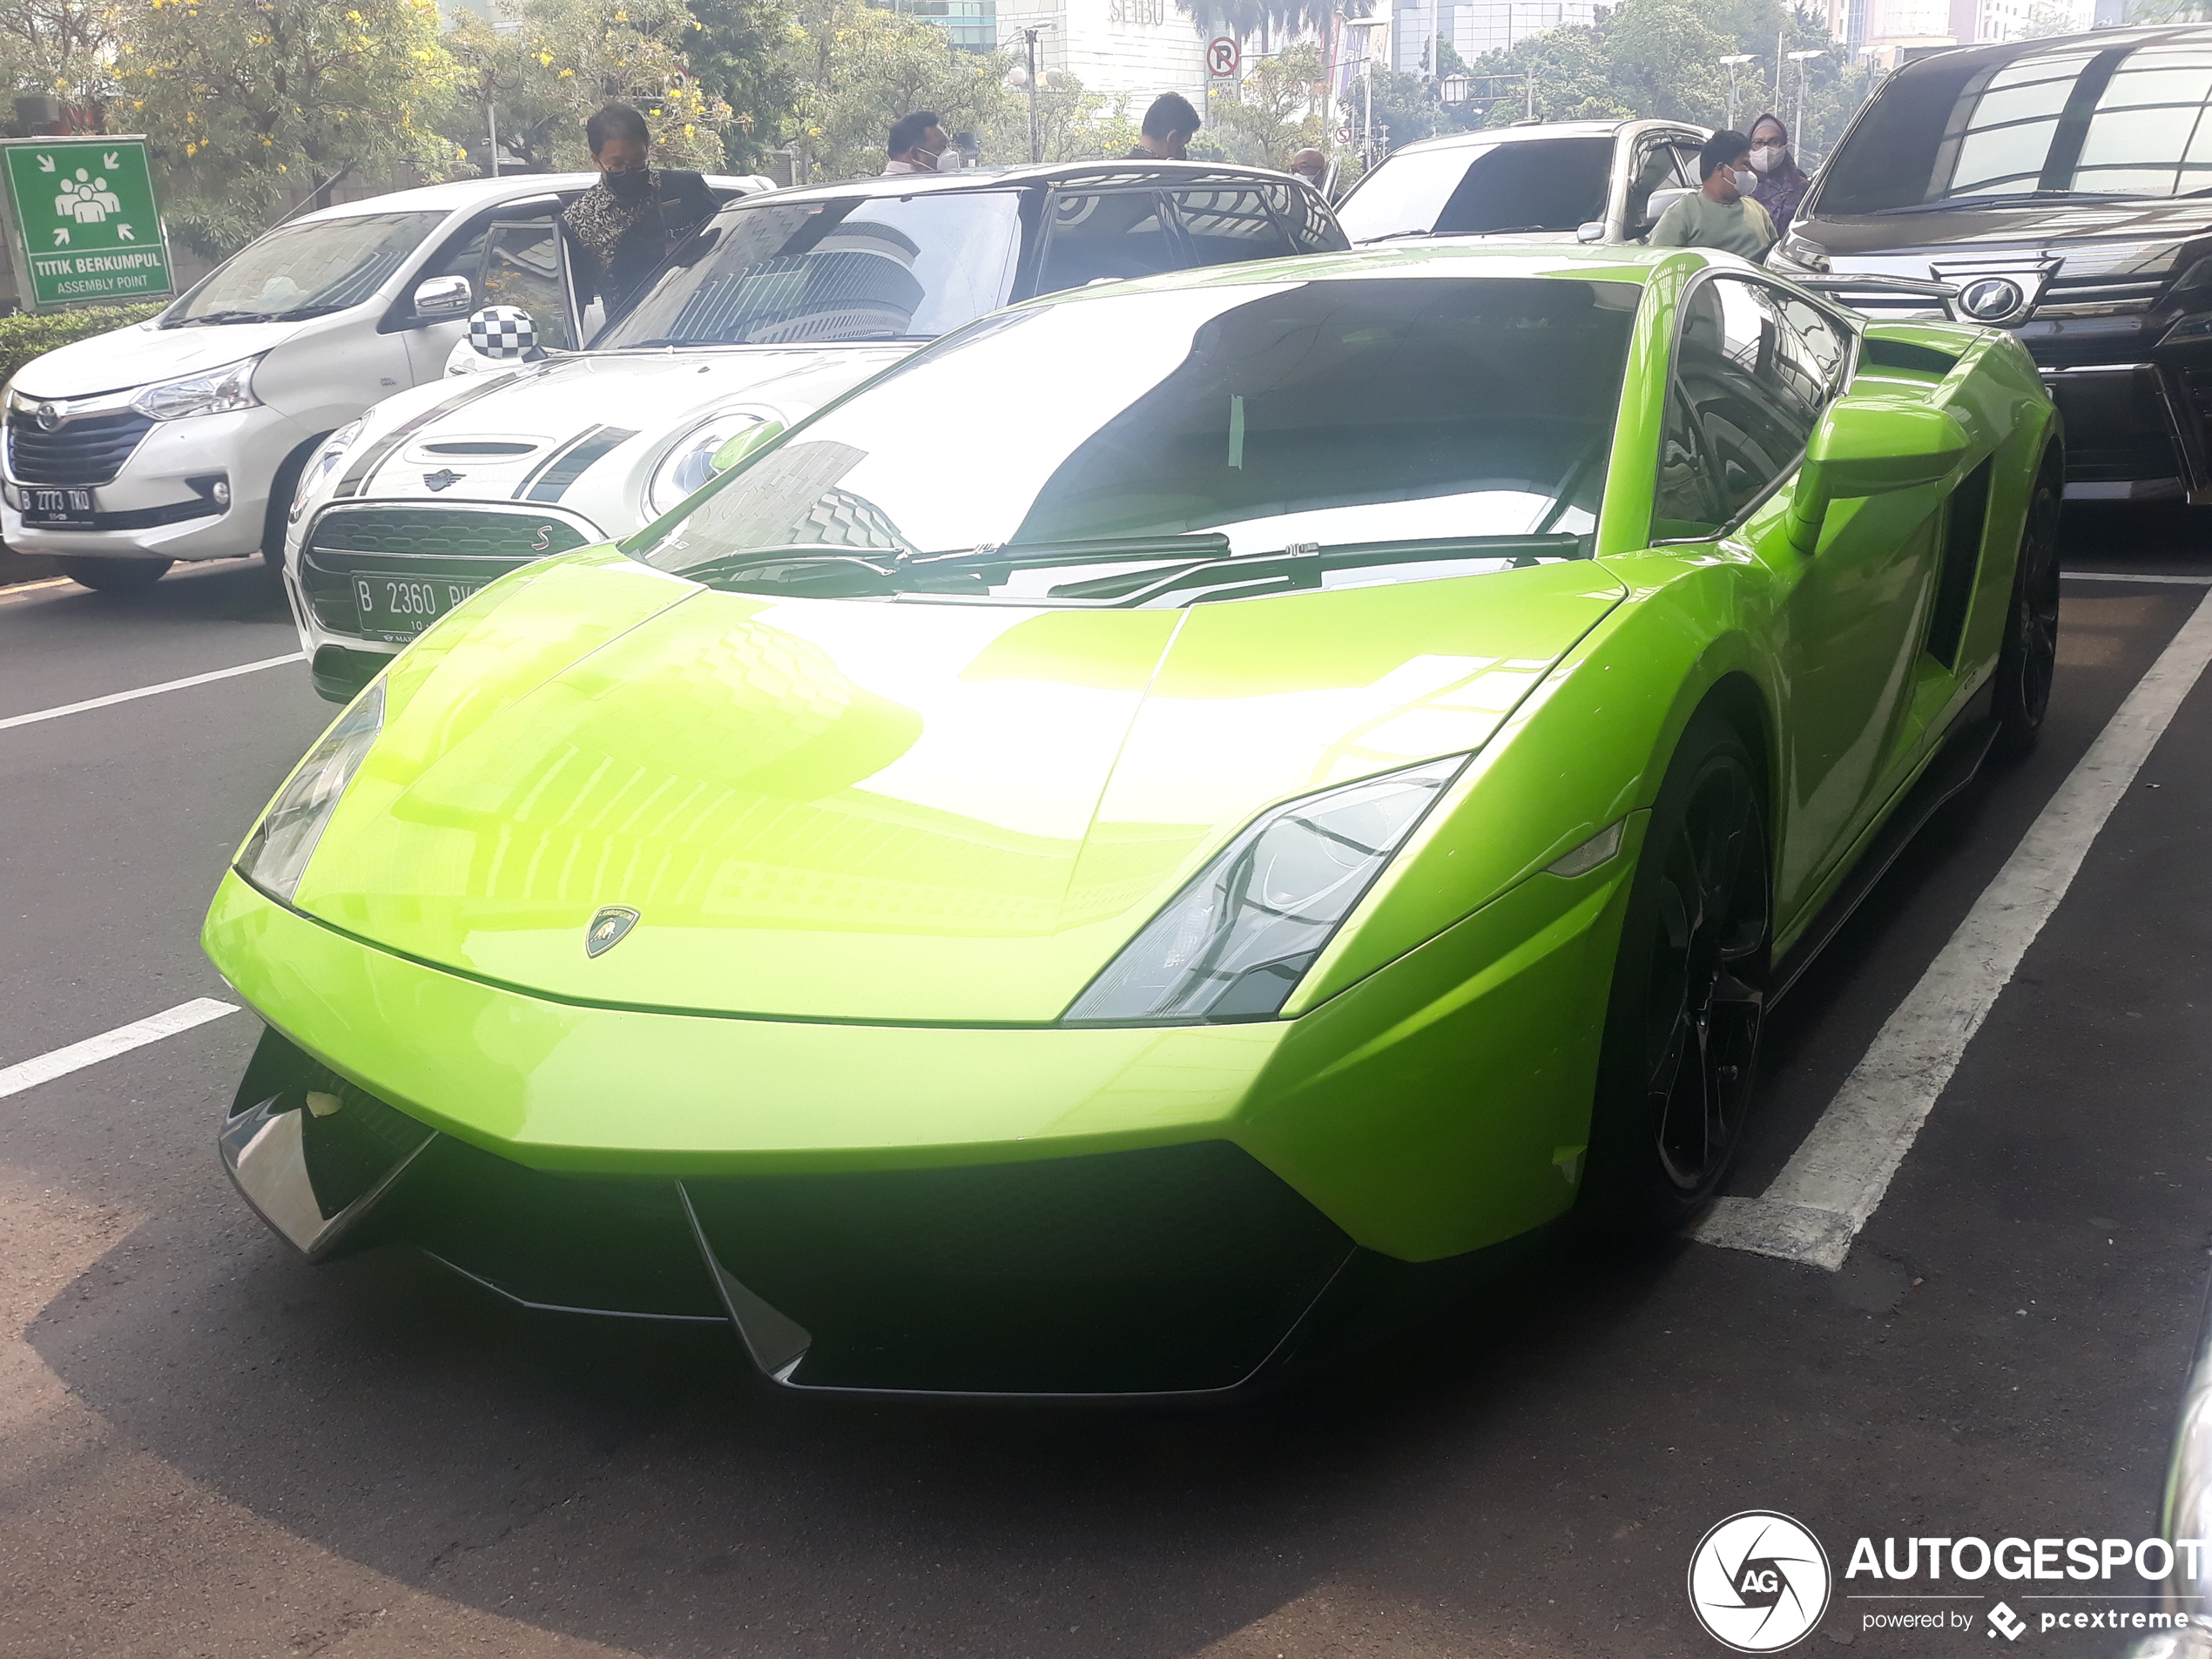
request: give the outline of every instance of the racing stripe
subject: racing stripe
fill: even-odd
[[[600,426],[589,429],[529,476],[515,489],[514,498],[544,502],[557,502],[567,489],[592,465],[615,448],[637,435],[637,430]]]
[[[502,373],[475,376],[473,384],[450,398],[441,401],[392,430],[364,451],[349,468],[333,493],[334,498],[358,496],[365,491],[372,475],[400,445],[425,427],[509,384],[512,377]]]

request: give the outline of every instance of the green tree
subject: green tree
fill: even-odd
[[[12,0],[0,9],[0,84],[10,92],[50,94],[78,105],[103,99],[114,91],[113,60],[130,14],[112,0]]]
[[[165,210],[172,232],[212,255],[229,252],[252,238],[297,195],[324,202],[341,179],[411,164],[435,179],[457,166],[459,153],[432,126],[451,101],[455,70],[439,38],[434,0],[148,0],[114,57],[119,108],[109,124],[147,132],[163,170]]]
[[[853,0],[808,0],[786,60],[795,84],[795,134],[826,177],[836,179],[878,173],[886,163],[888,129],[900,117],[922,108],[939,111],[948,132],[968,130],[994,137],[988,159],[1026,161],[1026,119],[1002,81],[1010,63],[1005,52],[974,53],[954,47],[943,30],[934,24]],[[1004,153],[1005,136],[1019,129],[1023,135],[1019,153]]]
[[[1237,162],[1284,168],[1298,149],[1320,145],[1323,131],[1322,63],[1318,45],[1305,42],[1259,60],[1247,71],[1233,97],[1214,100],[1204,133],[1210,152]]]
[[[799,31],[788,8],[774,0],[688,0],[698,32],[688,42],[688,57],[701,89],[731,111],[722,132],[731,165],[743,171],[759,171],[768,152],[782,142],[793,117],[797,85],[791,62]]]
[[[583,125],[594,111],[610,100],[634,105],[644,113],[653,135],[655,159],[664,165],[713,171],[726,165],[722,129],[730,120],[729,108],[693,78],[685,48],[699,31],[681,0],[623,0],[610,7],[595,0],[524,0],[500,26],[474,13],[463,14],[442,43],[455,64],[461,92],[442,124],[445,134],[466,146],[483,142],[486,104],[496,109],[502,145],[513,147],[536,168],[582,169],[590,165]]]

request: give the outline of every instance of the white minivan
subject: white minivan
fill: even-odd
[[[8,382],[0,469],[0,540],[17,552],[55,556],[64,573],[91,589],[126,589],[155,581],[172,563],[262,555],[281,561],[287,509],[302,466],[324,437],[393,393],[440,378],[482,295],[485,239],[490,226],[552,219],[598,175],[581,173],[460,181],[403,191],[325,209],[287,222],[240,251],[152,320],[58,347],[30,361]],[[709,177],[720,199],[772,187],[767,178]]]

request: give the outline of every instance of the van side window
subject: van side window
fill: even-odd
[[[1294,251],[1270,209],[1265,192],[1255,185],[1174,190],[1169,193],[1177,206],[1197,265],[1204,266],[1287,256]]]
[[[459,275],[467,277],[472,284],[472,309],[486,304],[481,285],[487,232],[494,218],[504,224],[524,221],[550,225],[558,204],[523,202],[470,221],[454,233],[421,267],[415,280],[416,284],[440,276]]]
[[[1183,262],[1157,194],[1148,189],[1061,194],[1053,201],[1048,245],[1035,292],[1042,293],[1079,287],[1101,278],[1136,278],[1178,268]]]

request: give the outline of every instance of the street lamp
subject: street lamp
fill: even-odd
[[[1793,143],[1802,147],[1806,91],[1807,64],[1811,60],[1825,56],[1824,49],[1812,49],[1787,53],[1788,59],[1798,66],[1798,92],[1795,121],[1791,129]]]
[[[1029,159],[1034,165],[1042,160],[1037,101],[1039,72],[1036,59],[1039,37],[1044,30],[1055,25],[1048,23],[1016,30],[1022,42],[1026,64],[1014,67],[1007,78],[1008,83],[1027,91]]]
[[[1440,91],[1441,100],[1447,106],[1467,103],[1471,96],[1471,78],[1463,73],[1455,73],[1446,78],[1440,82]]]
[[[1727,68],[1729,79],[1726,125],[1730,130],[1735,129],[1737,94],[1737,66],[1757,61],[1752,54],[1733,54],[1722,57],[1718,61]]]

